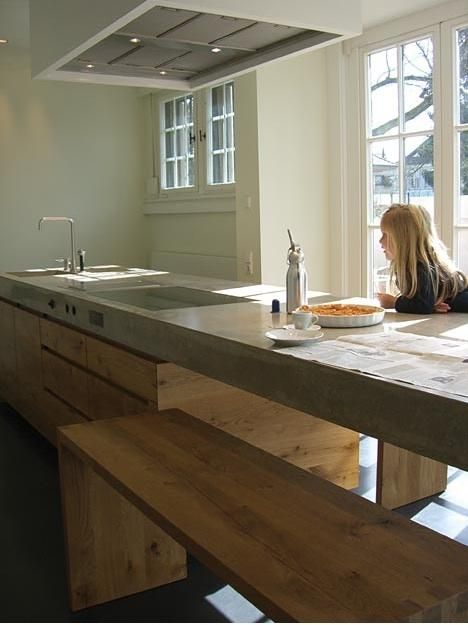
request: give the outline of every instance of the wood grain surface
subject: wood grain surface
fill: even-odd
[[[60,444],[97,473],[112,487],[217,574],[235,587],[274,620],[308,622],[324,621],[371,622],[394,621],[454,621],[466,618],[468,605],[468,551],[466,547],[279,459],[177,410],[160,413],[74,425],[60,429]],[[64,490],[70,500],[80,493],[80,487],[70,483]]]
[[[42,318],[40,322],[41,339],[41,343],[52,351],[81,366],[86,367],[87,358],[86,351],[86,337],[82,333],[59,324]]]
[[[377,458],[376,501],[385,507],[393,509],[442,492],[447,488],[447,465],[381,441],[379,441]]]
[[[0,394],[1,398],[11,403],[14,399],[17,390],[16,385],[16,358],[15,335],[14,312],[14,307],[5,302],[0,301]]]
[[[116,491],[88,466],[77,458],[66,449],[61,448],[60,455],[62,502],[67,550],[67,567],[71,606],[73,610],[77,610],[168,583],[186,577],[186,551]]]
[[[128,390],[142,398],[151,401],[156,405],[157,395],[156,368],[155,363],[135,355],[129,352],[88,336],[86,340],[87,350],[87,363],[88,369],[116,385]]]
[[[283,459],[346,488],[355,488],[359,481],[359,436],[356,432],[316,418],[312,416],[207,377],[171,363],[157,364],[158,382],[158,409],[177,408]]]

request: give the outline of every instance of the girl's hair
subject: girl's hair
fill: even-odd
[[[468,279],[463,272],[457,270],[449,257],[445,246],[438,236],[430,213],[424,207],[411,204],[392,204],[384,213],[381,220],[381,227],[387,234],[389,244],[394,254],[394,258],[391,262],[390,269],[391,279],[395,279],[401,294],[406,297],[414,297],[417,290],[417,270],[418,264],[422,264],[430,275],[437,302],[453,298],[468,286]]]

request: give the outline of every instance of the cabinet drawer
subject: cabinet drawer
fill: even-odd
[[[141,399],[90,374],[88,379],[89,399],[89,419],[102,419],[118,417],[156,410],[155,403],[147,400]]]
[[[14,307],[4,302],[0,301],[0,396],[8,401],[12,404],[16,391],[16,359]]]
[[[86,337],[79,332],[72,330],[57,323],[42,319],[40,323],[41,329],[41,341],[44,346],[81,366],[86,367]]]
[[[85,423],[89,421],[80,413],[48,391],[44,389],[41,410],[41,429],[52,444],[57,445],[56,434],[57,427],[79,423]]]
[[[50,391],[55,395],[85,415],[88,415],[88,374],[82,370],[45,349],[42,350],[43,384],[45,389]]]
[[[131,392],[140,397],[155,403],[157,398],[156,364],[126,351],[107,344],[101,341],[87,337],[87,353],[88,369],[116,385]]]

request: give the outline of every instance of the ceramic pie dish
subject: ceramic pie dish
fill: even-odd
[[[338,328],[349,328],[371,326],[382,322],[385,314],[385,309],[377,306],[355,304],[335,303],[329,304],[307,305],[307,309],[318,316],[318,324],[323,327]],[[305,309],[304,305],[301,309]]]

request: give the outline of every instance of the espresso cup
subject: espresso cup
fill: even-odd
[[[318,316],[311,312],[303,311],[292,311],[292,319],[295,329],[303,330],[307,329],[318,320]]]

